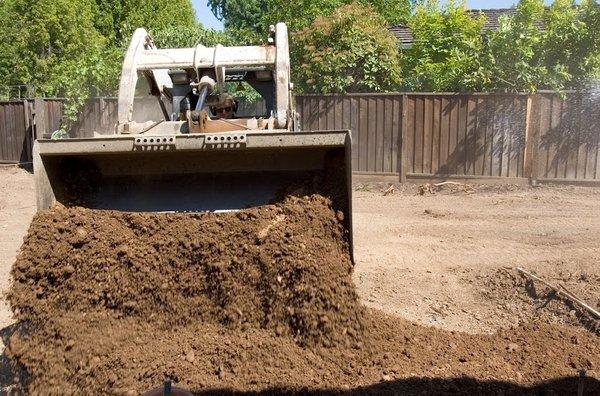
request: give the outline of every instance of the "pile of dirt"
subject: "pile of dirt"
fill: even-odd
[[[565,326],[527,325],[490,335],[471,335],[428,328],[360,306],[351,277],[352,268],[342,218],[327,198],[315,195],[300,197],[290,196],[279,203],[233,213],[213,214],[128,213],[59,207],[36,215],[12,272],[14,279],[8,298],[19,322],[5,353],[14,365],[25,370],[19,386],[28,394],[115,394],[134,395],[157,386],[167,378],[199,394],[230,392],[300,393],[343,392],[405,394],[574,393],[578,370],[588,370],[586,393],[600,392],[597,370],[600,366],[600,348],[597,335]]]
[[[201,322],[212,322],[232,328],[267,328],[280,335],[289,334],[301,345],[345,343],[351,345],[361,333],[361,308],[351,280],[352,265],[345,240],[345,231],[327,198],[314,195],[306,198],[290,197],[282,203],[225,214],[132,213],[60,207],[36,215],[12,271],[14,282],[8,298],[19,320],[44,323],[66,311],[90,312],[99,310],[111,312],[115,317],[134,316],[150,320],[160,327]]]
[[[228,329],[220,325],[200,322],[157,329],[154,324],[134,317],[116,318],[106,312],[95,312],[84,317],[76,313],[64,313],[28,336],[12,336],[9,355],[12,360],[23,365],[29,374],[29,382],[24,383],[28,394],[78,394],[84,389],[90,394],[135,395],[159,385],[168,377],[180,386],[199,394],[220,394],[225,391],[305,394],[315,392],[374,394],[450,394],[454,395],[521,394],[576,394],[578,370],[587,370],[586,394],[600,394],[597,370],[600,365],[600,347],[596,336],[566,327],[544,325],[526,326],[489,335],[469,335],[420,326],[402,319],[386,316],[376,311],[367,311],[364,343],[358,347],[303,348],[288,337],[279,337],[264,329]]]

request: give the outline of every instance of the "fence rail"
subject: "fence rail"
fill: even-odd
[[[571,92],[561,95],[545,91],[536,95],[517,94],[499,94],[407,93],[328,95],[296,95],[296,106],[303,130],[350,129],[353,137],[353,169],[356,173],[393,177],[401,181],[408,179],[445,179],[450,178],[527,180],[545,182],[600,182],[600,93]],[[25,162],[31,160],[31,145],[34,138],[58,129],[63,114],[62,99],[38,99],[0,102],[0,162]],[[113,131],[116,123],[116,100],[112,98],[94,98],[89,100],[70,133],[72,137],[88,137],[97,132]],[[155,99],[144,98],[136,102],[133,118],[140,122],[162,116]],[[264,103],[242,104],[239,111],[245,114],[264,113]]]

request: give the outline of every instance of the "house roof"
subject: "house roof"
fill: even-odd
[[[517,11],[516,8],[506,8],[502,9],[472,9],[467,12],[474,17],[476,17],[483,14],[486,18],[483,28],[484,31],[491,30],[498,30],[500,23],[500,16],[506,16],[511,17],[515,15]],[[411,29],[405,25],[395,25],[388,27],[389,31],[393,33],[403,45],[408,45],[412,44],[413,40]],[[541,20],[535,24],[539,29],[543,29],[543,22]]]

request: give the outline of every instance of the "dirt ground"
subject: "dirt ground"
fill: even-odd
[[[551,282],[561,282],[594,306],[600,306],[600,189],[576,187],[555,187],[479,186],[474,193],[444,191],[434,194],[418,195],[415,186],[406,186],[404,190],[389,197],[380,193],[381,187],[371,186],[354,192],[356,256],[355,281],[365,305],[423,324],[470,333],[488,333],[542,316],[550,322],[570,322],[564,315],[548,315],[548,309],[556,305],[558,310],[565,304],[552,301],[550,306],[542,307],[547,289],[538,286],[538,298],[525,298],[525,285],[516,274],[515,266],[535,272]]]
[[[576,187],[552,187],[530,188],[511,186],[477,186],[474,191],[451,190],[419,195],[417,185],[402,185],[394,194],[384,195],[385,185],[357,185],[354,194],[355,269],[354,278],[359,296],[365,305],[419,324],[476,335],[496,332],[507,344],[502,346],[488,338],[470,338],[449,333],[440,334],[423,327],[411,327],[410,323],[383,318],[373,323],[391,355],[375,353],[378,358],[406,362],[407,366],[384,372],[354,373],[353,359],[347,358],[349,366],[344,374],[362,380],[351,383],[366,386],[378,381],[404,378],[472,375],[507,362],[526,362],[529,347],[536,351],[548,348],[547,358],[558,365],[556,373],[570,375],[566,367],[587,369],[592,377],[598,378],[597,359],[589,356],[589,348],[596,349],[597,324],[577,308],[554,296],[543,287],[525,282],[513,268],[520,266],[533,271],[552,282],[562,283],[593,306],[600,307],[600,246],[600,189]],[[3,229],[1,273],[5,274],[2,286],[6,289],[8,273],[34,211],[33,176],[16,168],[2,168],[0,172],[0,211]],[[497,378],[524,384],[536,383],[535,375],[547,364],[541,356],[535,356],[543,360],[516,365],[525,369],[523,373],[496,367],[504,373]],[[463,368],[450,361],[443,364],[443,375],[435,371],[446,358],[453,356],[453,350],[466,348],[473,341],[486,347],[458,359]],[[306,383],[309,377],[289,377],[296,389],[322,387],[331,382],[323,375],[317,384]],[[334,360],[325,353],[318,360],[329,377],[337,375],[341,367],[326,365]],[[567,361],[559,364],[561,341],[566,336],[570,341]],[[405,349],[412,343],[422,346],[422,338],[431,338],[430,352]],[[290,350],[299,361],[316,358],[290,345]],[[111,319],[98,319],[107,325],[96,330],[111,333]],[[10,324],[10,314],[5,306],[1,318],[4,324]],[[440,386],[441,391],[452,393],[455,383]],[[498,354],[504,361],[490,362],[489,354]],[[217,378],[228,375],[217,365]],[[546,327],[556,323],[567,324],[567,327]],[[334,382],[338,385],[349,380],[342,377]],[[484,378],[495,379],[494,373],[490,371]],[[515,332],[511,329],[516,325],[526,326]],[[153,355],[140,355],[138,359],[150,359]],[[527,328],[539,335],[529,337]],[[80,352],[89,353],[87,343]],[[381,365],[373,360],[373,371]],[[510,392],[520,393],[513,388],[503,388]],[[365,357],[356,360],[362,366]],[[247,353],[261,353],[260,348]],[[236,340],[227,341],[235,347]],[[69,329],[67,317],[65,332]]]
[[[9,286],[9,273],[35,211],[35,196],[33,175],[24,170],[11,166],[0,167],[0,289],[3,296]],[[3,297],[0,301],[0,328],[4,328],[12,323],[12,315]]]

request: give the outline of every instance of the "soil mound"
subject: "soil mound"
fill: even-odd
[[[577,370],[587,370],[586,394],[600,394],[597,371],[600,366],[600,344],[596,335],[569,327],[543,324],[525,325],[490,335],[471,335],[428,328],[360,306],[351,278],[352,268],[341,214],[332,209],[330,200],[318,195],[285,198],[281,203],[226,214],[166,214],[128,213],[59,207],[36,215],[12,272],[14,280],[8,298],[19,322],[5,352],[11,363],[25,370],[19,384],[26,394],[94,394],[135,395],[160,385],[167,378],[198,394],[247,393],[252,394],[290,393],[295,394],[572,394],[577,390]]]
[[[278,335],[291,335],[300,345],[354,343],[361,332],[362,310],[351,280],[352,265],[345,240],[345,230],[327,198],[316,195],[302,197],[290,197],[280,203],[231,213],[217,214],[135,213],[59,207],[36,215],[12,271],[14,282],[8,298],[19,320],[43,323],[66,312],[108,311],[115,317],[137,317],[154,322],[155,327],[204,322],[225,325],[230,328],[268,328]]]
[[[375,311],[367,311],[364,342],[358,349],[343,346],[304,348],[288,337],[277,337],[272,331],[261,329],[228,329],[220,325],[199,322],[160,328],[136,317],[116,318],[107,312],[94,312],[83,317],[78,313],[63,314],[28,336],[14,335],[9,350],[10,359],[24,366],[31,377],[23,384],[27,394],[82,394],[136,395],[158,386],[168,377],[180,386],[199,394],[308,394],[471,395],[558,395],[577,394],[577,370],[588,370],[584,389],[588,395],[600,394],[600,384],[596,370],[600,363],[600,347],[596,336],[567,327],[543,325],[530,325],[489,335],[469,335],[420,326],[402,319],[387,316]]]

